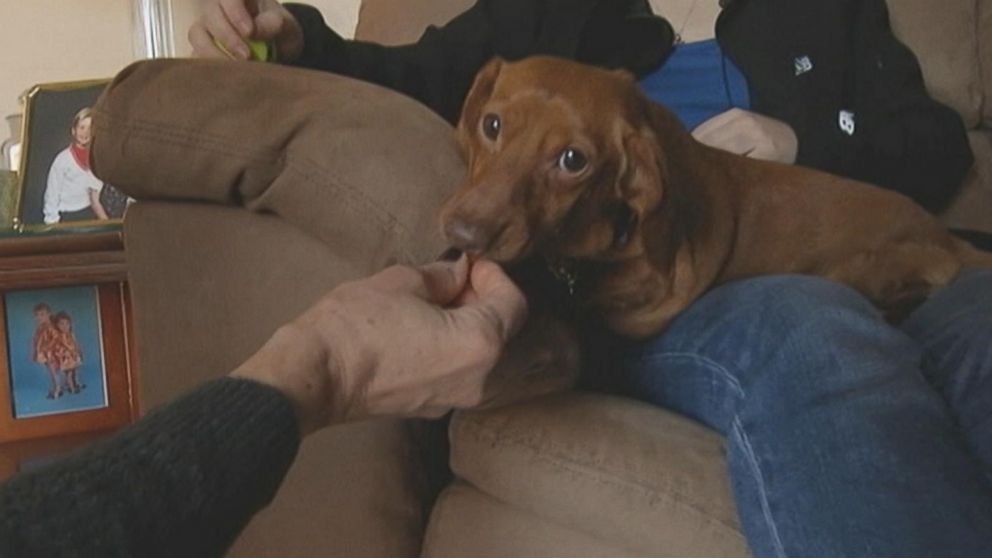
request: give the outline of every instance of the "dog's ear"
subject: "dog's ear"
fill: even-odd
[[[645,129],[637,130],[628,128],[621,141],[621,168],[616,187],[616,194],[630,209],[640,223],[662,203],[667,173],[657,142],[653,137],[653,133]]]
[[[480,113],[484,105],[492,95],[496,81],[505,61],[499,57],[495,57],[485,64],[478,73],[464,103],[458,126],[458,133],[463,144],[468,138],[467,134],[473,133],[482,115]]]

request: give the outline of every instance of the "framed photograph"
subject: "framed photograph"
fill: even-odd
[[[133,422],[137,412],[134,397],[130,332],[126,326],[127,294],[123,283],[109,283],[6,290],[0,298],[1,323],[0,366],[6,377],[0,383],[0,442],[46,437],[117,428]]]
[[[19,176],[20,182],[16,203],[15,229],[19,230],[82,229],[119,224],[131,200],[112,185],[104,183],[91,172],[89,150],[93,139],[92,108],[109,80],[88,81],[41,84],[32,88],[27,95],[24,112],[22,157]]]

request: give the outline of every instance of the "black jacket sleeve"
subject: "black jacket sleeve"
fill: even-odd
[[[717,30],[721,43],[748,78],[753,110],[787,122],[795,131],[800,144],[796,163],[864,181],[904,193],[932,211],[938,211],[954,196],[973,160],[962,121],[954,111],[929,97],[915,55],[891,33],[885,0],[734,0],[723,14]],[[851,115],[846,124],[841,126],[842,112]]]
[[[271,501],[295,457],[299,444],[298,422],[289,399],[271,387],[244,380],[224,379],[212,382],[152,414],[113,437],[38,471],[17,474],[0,487],[0,556],[37,558],[79,556],[221,557],[253,515]]]
[[[858,55],[854,88],[855,111],[864,121],[866,133],[860,137],[860,143],[843,163],[846,174],[858,179],[902,192],[933,212],[943,209],[959,189],[974,160],[962,120],[955,111],[931,98],[927,92],[918,62],[913,53],[892,34],[885,2],[881,0],[864,0],[856,17],[855,30]]]
[[[442,27],[429,27],[416,44],[388,47],[365,42],[345,40],[328,27],[317,9],[301,4],[285,5],[303,27],[305,40],[304,53],[294,65],[328,71],[375,83],[404,93],[420,101],[452,123],[456,122],[463,102],[478,70],[494,55],[513,60],[533,55],[553,55],[608,67],[622,67],[636,73],[643,73],[657,66],[670,52],[674,35],[667,21],[653,16],[646,0],[479,0],[471,8]]]

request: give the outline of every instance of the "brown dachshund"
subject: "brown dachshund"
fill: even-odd
[[[441,210],[444,233],[454,247],[503,262],[514,262],[535,254],[577,273],[584,301],[592,304],[614,331],[627,336],[644,337],[661,331],[681,311],[715,285],[764,274],[814,274],[848,284],[888,312],[903,310],[954,279],[963,265],[992,265],[992,256],[952,237],[931,215],[904,196],[869,185],[804,168],[754,160],[708,147],[694,140],[671,112],[645,98],[632,76],[547,57],[535,57],[514,64],[494,59],[479,73],[467,99],[457,133],[468,162],[468,177]]]

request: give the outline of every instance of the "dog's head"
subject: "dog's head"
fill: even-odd
[[[631,75],[622,71],[608,71],[549,57],[537,57],[512,64],[495,58],[480,71],[466,101],[457,133],[468,167],[467,178],[442,208],[441,221],[445,236],[454,248],[504,262],[513,262],[536,252],[550,256],[607,262],[639,255],[642,249],[638,232],[645,220],[661,203],[666,172],[659,140],[650,121],[652,108]]]

